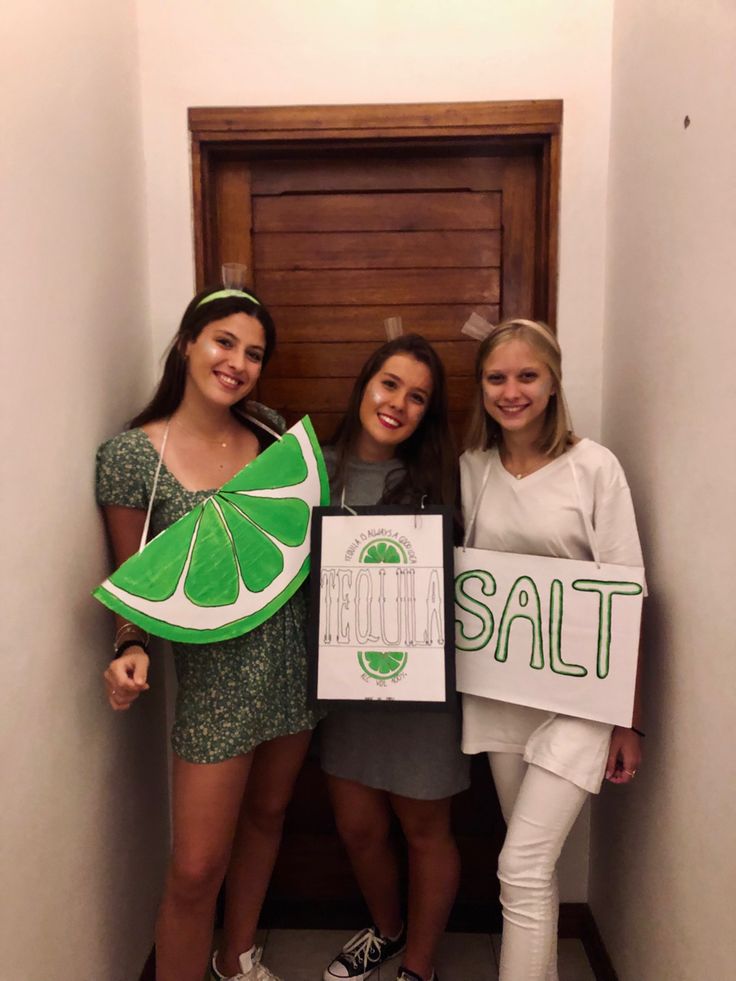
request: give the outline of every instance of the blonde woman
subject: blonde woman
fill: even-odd
[[[476,548],[638,566],[643,562],[629,488],[619,462],[606,447],[572,433],[562,386],[561,352],[556,337],[545,324],[525,320],[510,320],[494,328],[480,345],[476,361],[476,400],[465,453],[461,458],[461,485],[467,544]],[[632,780],[641,761],[640,700],[635,698],[634,727],[627,729],[472,695],[463,695],[463,750],[467,753],[486,752],[508,829],[498,868],[504,922],[499,981],[555,981],[557,977],[556,934],[558,906],[555,867],[562,847],[588,795],[599,791],[604,776],[615,784]]]

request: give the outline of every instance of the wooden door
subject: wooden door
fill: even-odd
[[[539,161],[529,154],[501,155],[434,154],[426,149],[420,152],[345,153],[307,159],[231,160],[214,174],[218,208],[219,252],[223,261],[247,258],[253,285],[275,316],[279,337],[276,353],[260,385],[258,397],[284,414],[290,423],[308,411],[321,438],[330,437],[362,363],[385,338],[384,319],[400,315],[404,331],[418,331],[434,343],[448,371],[451,414],[456,433],[461,433],[467,411],[476,343],[460,332],[473,310],[494,324],[505,315],[534,316]]]
[[[278,337],[277,349],[256,394],[292,422],[308,411],[321,438],[329,437],[344,408],[355,377],[367,356],[385,339],[384,318],[400,315],[404,331],[419,331],[435,345],[448,371],[451,416],[456,435],[461,436],[473,387],[471,379],[477,343],[460,332],[473,310],[492,322],[511,316],[536,317],[555,325],[557,197],[561,108],[560,103],[506,103],[457,106],[311,107],[296,109],[192,110],[195,233],[198,284],[218,283],[221,262],[238,261],[249,266],[252,284],[274,315]],[[265,914],[271,922],[304,926],[361,925],[360,897],[336,834],[315,750],[300,776]],[[504,827],[484,760],[476,759],[472,789],[455,799],[456,828],[464,860],[457,923],[467,926],[493,923],[498,917],[495,865]]]

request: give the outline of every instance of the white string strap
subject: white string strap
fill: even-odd
[[[584,525],[589,546],[594,560],[597,566],[600,567],[600,553],[596,534],[591,521],[590,516],[583,500],[577,473],[572,459],[568,452],[567,459],[572,475],[577,498],[578,506]]]
[[[344,484],[341,493],[341,499],[340,504],[341,508],[350,512],[353,516],[357,516],[357,512],[346,503],[346,488]]]
[[[282,440],[282,434],[273,429],[264,422],[253,415],[244,411],[239,414],[280,441]]]
[[[473,532],[480,507],[489,479],[492,462],[492,457],[489,451],[488,459],[485,466],[480,489],[475,501],[472,513],[465,532],[463,543],[463,551],[467,548],[469,544],[472,532]]]
[[[155,495],[162,465],[171,422],[169,417],[164,431],[161,448],[155,473],[144,525],[139,545],[138,552],[140,553],[146,545]]]

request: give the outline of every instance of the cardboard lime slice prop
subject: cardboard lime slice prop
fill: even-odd
[[[309,573],[311,507],[329,503],[329,484],[323,458],[309,418],[303,419],[211,496],[156,537],[97,588],[93,595],[109,608],[157,636],[181,642],[206,643],[228,639],[249,632],[273,615],[296,591]]]

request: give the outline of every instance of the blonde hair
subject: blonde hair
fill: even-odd
[[[484,408],[482,383],[483,367],[490,354],[502,344],[514,340],[520,340],[532,347],[549,369],[554,383],[554,389],[547,406],[542,430],[538,442],[538,449],[553,458],[560,456],[572,443],[573,437],[569,412],[562,385],[561,350],[557,339],[549,327],[542,322],[516,318],[505,321],[494,327],[481,343],[476,356],[475,371],[476,391],[465,443],[467,450],[485,450],[501,442],[502,429],[488,414]]]

